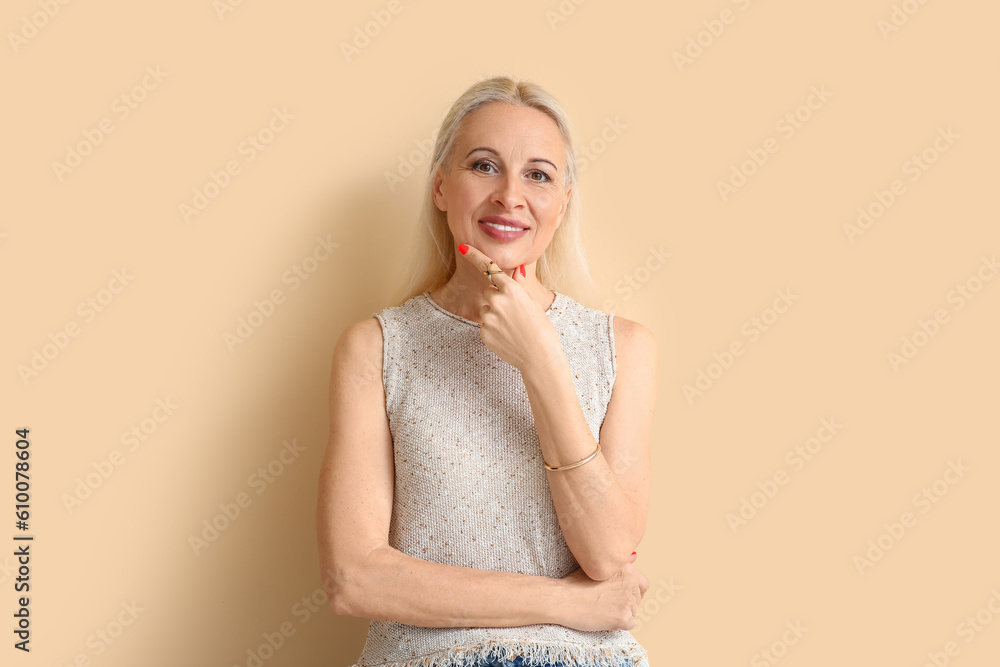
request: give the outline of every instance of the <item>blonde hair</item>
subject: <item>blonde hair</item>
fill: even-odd
[[[397,293],[397,303],[401,303],[426,291],[433,291],[448,281],[456,270],[455,241],[448,226],[446,213],[437,208],[432,197],[433,180],[439,167],[448,171],[462,123],[467,115],[486,104],[498,102],[535,109],[545,114],[556,123],[566,147],[566,171],[564,188],[573,187],[562,221],[536,265],[536,278],[547,287],[571,296],[574,291],[578,300],[583,301],[579,294],[581,290],[590,296],[593,286],[580,232],[580,196],[577,182],[575,153],[569,119],[557,101],[538,85],[528,81],[516,81],[504,75],[480,80],[466,90],[454,103],[443,120],[437,136],[426,178],[423,201],[413,239],[406,283]]]

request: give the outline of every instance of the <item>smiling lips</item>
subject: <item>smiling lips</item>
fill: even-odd
[[[528,230],[527,226],[516,220],[500,216],[488,216],[479,221],[486,234],[495,239],[501,241],[510,241],[518,239],[525,235]]]

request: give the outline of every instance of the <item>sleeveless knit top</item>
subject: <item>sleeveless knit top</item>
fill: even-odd
[[[552,500],[531,407],[520,372],[487,348],[480,338],[480,324],[443,309],[425,293],[374,314],[382,327],[385,401],[394,451],[395,487],[388,541],[393,548],[420,559],[454,566],[561,578],[579,567],[564,539]],[[373,619],[357,667],[470,667],[487,658],[523,656],[527,665],[546,665],[559,661],[573,667],[649,667],[646,651],[627,630],[584,632],[549,623],[505,628],[426,628]],[[599,438],[616,374],[612,315],[592,309],[557,291],[546,315],[560,336],[581,406],[595,441]]]

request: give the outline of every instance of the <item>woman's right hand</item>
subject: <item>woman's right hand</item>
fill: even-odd
[[[634,627],[638,606],[650,585],[649,579],[633,564],[637,557],[633,554],[622,569],[605,581],[596,581],[590,578],[579,568],[561,579],[569,589],[570,606],[566,611],[567,618],[562,624],[573,629],[585,631],[629,630]]]

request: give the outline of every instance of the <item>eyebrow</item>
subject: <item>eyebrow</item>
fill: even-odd
[[[500,158],[501,157],[498,152],[493,149],[486,147],[478,147],[473,149],[466,155],[466,159],[473,153],[479,151],[486,151]],[[530,158],[527,162],[541,162],[548,163],[556,171],[558,171],[558,167],[548,159],[540,158]]]

